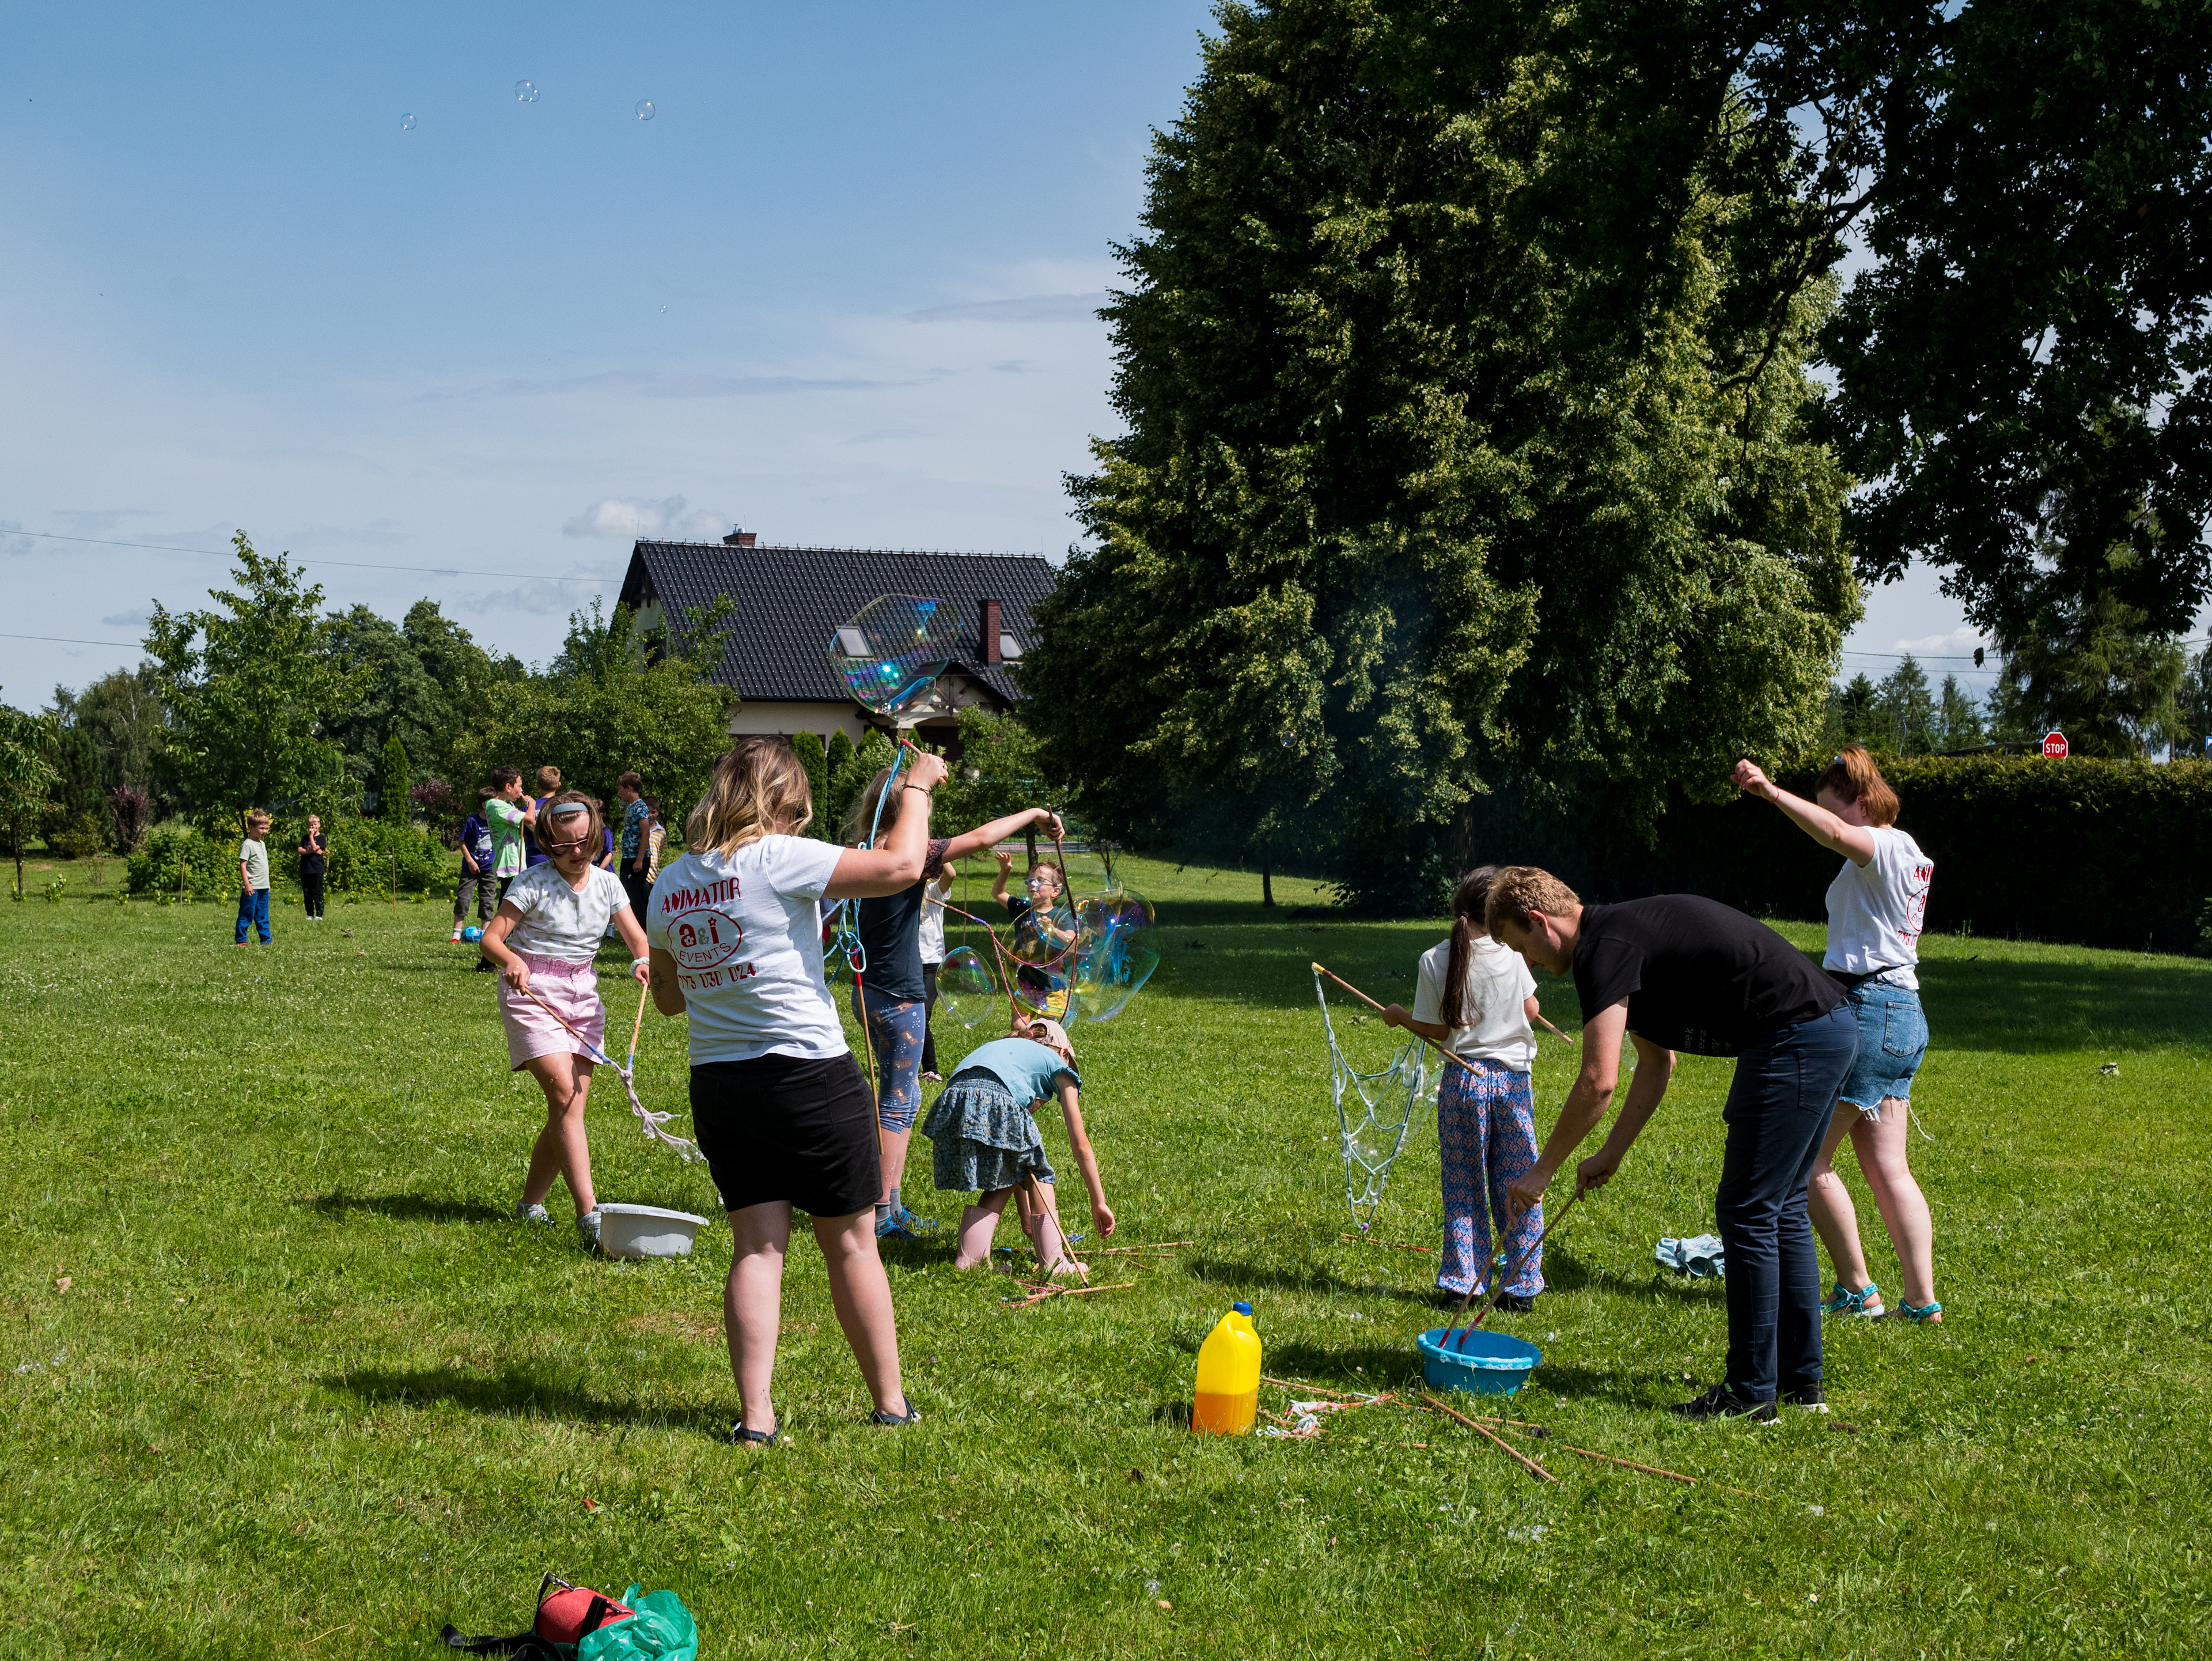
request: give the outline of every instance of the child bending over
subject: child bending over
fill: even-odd
[[[995,1227],[1010,1196],[1018,1196],[1021,1224],[1047,1276],[1081,1272],[1081,1266],[1068,1256],[1055,1220],[1051,1189],[1054,1179],[1030,1105],[1057,1093],[1066,1118],[1073,1156],[1089,1193],[1092,1216],[1101,1234],[1112,1235],[1115,1226],[1079,1104],[1079,1080],[1067,1036],[1056,1021],[1042,1019],[1018,1022],[1012,1036],[986,1043],[966,1056],[937,1099],[921,1129],[933,1143],[933,1171],[939,1190],[978,1192],[960,1221],[955,1268],[970,1269],[988,1263]]]

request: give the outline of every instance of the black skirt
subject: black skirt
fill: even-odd
[[[819,1218],[852,1215],[873,1206],[882,1189],[874,1102],[858,1066],[849,1053],[818,1061],[773,1055],[746,1061],[694,1064],[689,1087],[695,1135],[727,1211],[781,1201]]]

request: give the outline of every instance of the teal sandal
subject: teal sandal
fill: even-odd
[[[1916,1306],[1901,1300],[1896,1313],[1917,1323],[1941,1323],[1942,1319],[1942,1306],[1940,1301],[1932,1300],[1925,1305]]]
[[[1821,1306],[1825,1315],[1857,1316],[1877,1318],[1887,1313],[1878,1285],[1869,1281],[1862,1292],[1854,1293],[1848,1290],[1838,1281],[1830,1297]]]

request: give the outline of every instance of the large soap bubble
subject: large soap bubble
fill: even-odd
[[[1007,947],[1012,955],[1025,964],[1063,968],[1076,949],[1079,938],[1079,920],[1063,902],[1048,904],[1033,904],[1015,919],[1009,931]]]
[[[1012,1002],[1023,1013],[1050,1019],[1066,1025],[1074,1020],[1078,1006],[1076,991],[1068,975],[1028,964],[1018,967],[1009,989]]]
[[[1087,897],[1076,906],[1077,937],[1071,964],[1078,1005],[1085,1018],[1097,1022],[1112,1019],[1143,986],[1158,964],[1153,907],[1141,896],[1125,890]]]
[[[939,1005],[962,1026],[972,1029],[992,1017],[999,1007],[1000,991],[990,967],[975,949],[963,946],[949,952],[937,970],[936,984]]]
[[[944,599],[905,595],[880,596],[834,631],[829,646],[832,666],[858,702],[876,713],[895,717],[918,711],[928,704],[933,689],[954,656],[955,609]]]

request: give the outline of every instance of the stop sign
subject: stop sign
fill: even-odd
[[[2068,742],[2063,732],[2053,730],[2047,733],[2043,742],[2043,754],[2049,758],[2065,758],[2069,752]]]

